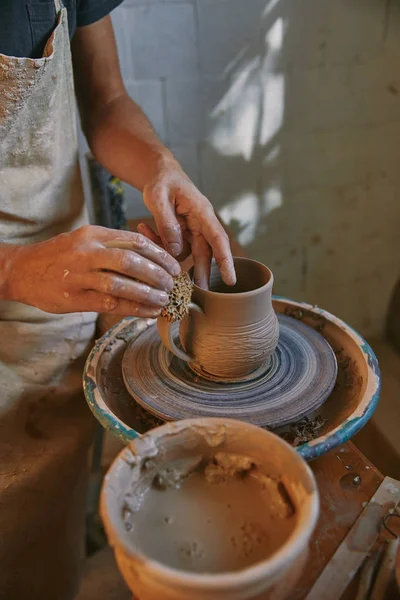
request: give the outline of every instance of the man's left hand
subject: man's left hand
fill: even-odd
[[[214,256],[224,282],[228,285],[235,285],[236,277],[228,235],[218,219],[209,200],[200,192],[174,159],[170,159],[160,169],[155,177],[145,185],[143,192],[145,205],[154,217],[162,244],[166,250],[176,258],[181,260],[191,253],[194,261],[194,274],[195,284],[207,290],[209,281],[211,260]],[[145,224],[139,227],[140,232],[155,241],[155,235]]]

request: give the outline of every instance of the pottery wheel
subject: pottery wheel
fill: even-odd
[[[268,365],[260,368],[245,380],[228,383],[224,383],[202,378],[191,370],[187,364],[176,357],[166,349],[160,340],[156,326],[151,326],[130,343],[124,355],[122,369],[125,384],[129,393],[142,407],[163,420],[177,420],[195,417],[227,417],[239,419],[264,427],[278,427],[298,420],[319,408],[330,394],[335,384],[337,373],[336,357],[328,342],[317,332],[306,324],[285,315],[279,314],[280,334],[278,345]],[[178,344],[178,324],[175,324],[175,338]]]

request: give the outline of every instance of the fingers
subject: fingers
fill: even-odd
[[[108,296],[133,302],[157,309],[167,304],[169,297],[167,293],[138,281],[109,272],[92,272],[85,276],[78,276],[74,282],[80,290],[88,290],[95,291]]]
[[[231,251],[229,238],[223,227],[215,215],[214,211],[211,209],[202,215],[201,230],[206,240],[211,248],[217,264],[221,273],[222,278],[226,285],[235,285],[236,281],[236,276],[233,259]]]
[[[170,292],[173,286],[173,281],[172,277],[178,275],[181,269],[179,263],[163,249],[144,236],[137,233],[133,239],[128,242],[124,240],[111,240],[104,242],[104,246],[108,249],[105,252],[97,251],[97,267],[104,269],[121,273],[145,282],[156,287]]]
[[[171,275],[176,277],[180,272],[180,268],[179,264],[170,254],[147,238],[139,233],[132,233],[133,238],[129,241],[127,241],[120,239],[109,240],[102,245],[107,248],[111,248],[125,250],[132,250],[137,254],[148,259],[161,267]]]
[[[115,248],[116,249],[102,249],[98,250],[95,263],[92,266],[92,271],[106,271],[122,275],[131,279],[139,281],[152,287],[169,293],[173,289],[174,281],[173,277],[163,268],[137,253]]]
[[[181,229],[175,213],[175,207],[169,202],[168,189],[166,186],[159,185],[154,187],[149,186],[145,186],[143,193],[145,206],[149,208],[154,217],[161,240],[164,247],[172,256],[178,256],[182,253],[183,247],[183,242]]]
[[[144,223],[140,223],[137,228],[139,233],[144,236],[159,246],[162,246],[162,242],[161,237],[156,234],[151,227]]]
[[[187,257],[191,255],[192,234],[186,225],[185,220],[178,216],[178,221],[180,225],[183,242],[182,252],[177,258],[178,262],[183,262]]]
[[[210,274],[212,255],[212,251],[205,238],[201,235],[195,235],[192,240],[192,253],[194,264],[194,280],[196,285],[203,289],[209,289],[209,284]]]
[[[107,313],[117,315],[123,317],[128,316],[132,316],[144,318],[156,318],[160,313],[161,309],[154,308],[134,302],[93,291],[86,291],[78,294],[73,300],[74,306],[74,310],[81,312],[87,311],[101,313]]]
[[[183,226],[179,219],[182,234],[183,242],[183,249],[180,255],[176,256],[176,260],[180,263],[184,261],[191,253],[191,235],[189,231],[183,227]],[[151,227],[146,224],[140,223],[137,228],[140,234],[144,235],[153,242],[161,246],[162,246],[162,241],[160,237],[155,233]]]

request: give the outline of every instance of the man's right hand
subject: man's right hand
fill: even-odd
[[[141,234],[123,231],[118,231],[96,226],[85,226],[74,231],[62,234],[47,241],[24,246],[14,246],[0,245],[5,255],[1,298],[34,306],[48,313],[94,312],[155,318],[168,300],[168,293],[173,289],[173,277],[181,272],[179,263],[165,251]]]

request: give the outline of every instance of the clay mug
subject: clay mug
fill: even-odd
[[[279,327],[277,318],[272,306],[273,273],[266,266],[254,260],[236,257],[234,261],[237,277],[237,285],[230,287],[224,284],[215,260],[212,261],[209,290],[202,289],[195,285],[188,314],[180,324],[180,340],[184,350],[177,347],[174,340],[174,329],[171,324],[160,317],[158,321],[158,331],[165,346],[180,359],[190,363],[191,367],[196,371],[220,380],[229,381],[245,377],[264,364],[268,362],[277,345],[279,336]]]
[[[319,515],[319,496],[314,476],[305,461],[290,445],[273,433],[240,421],[216,418],[201,418],[169,423],[148,432],[130,443],[115,460],[104,479],[101,497],[101,513],[110,546],[114,549],[117,564],[125,581],[137,600],[289,600],[305,567],[309,554],[309,542]],[[287,539],[269,557],[237,571],[197,572],[175,568],[144,554],[133,535],[140,513],[127,511],[137,489],[142,494],[145,479],[151,480],[168,466],[182,465],[182,461],[200,457],[209,459],[219,452],[251,458],[258,469],[274,480],[281,482],[297,516],[293,530]],[[148,523],[149,535],[160,535],[159,531],[167,526],[156,520],[152,524]],[[177,540],[192,535],[183,528],[184,516],[177,527]],[[235,514],[234,520],[226,525],[231,534],[241,516]],[[271,502],[282,502],[282,497],[270,489]],[[183,497],[182,515],[187,514]],[[127,515],[131,525],[127,527]]]

